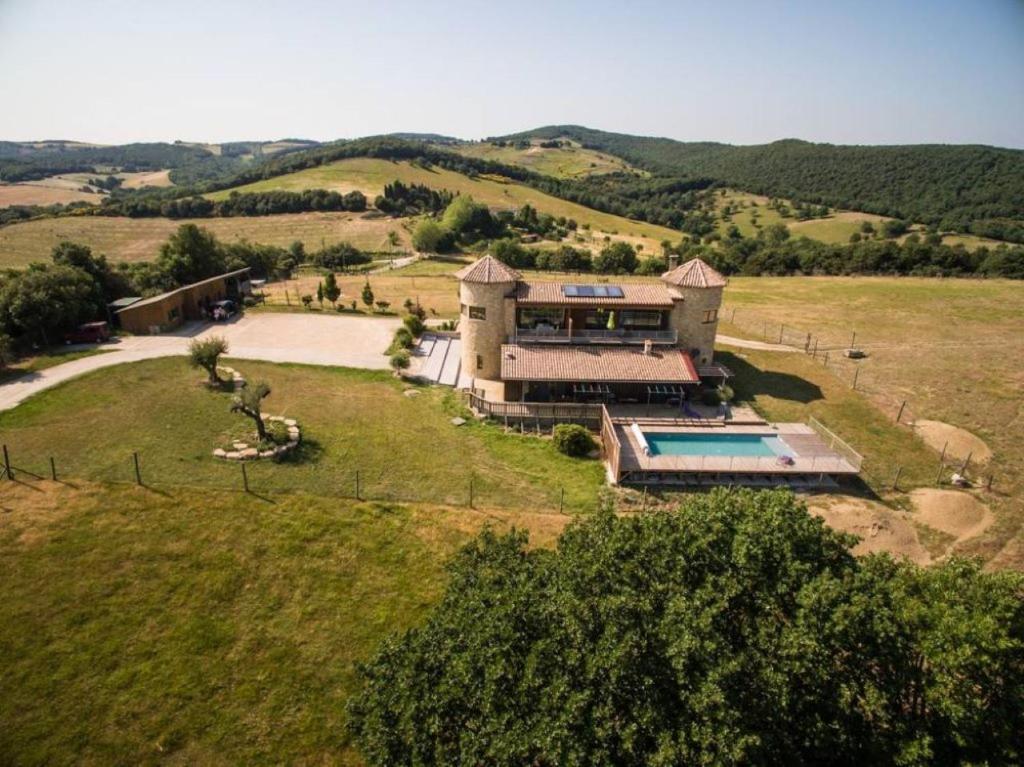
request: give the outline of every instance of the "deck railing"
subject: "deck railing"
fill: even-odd
[[[470,407],[487,417],[499,419],[514,423],[535,424],[539,427],[548,427],[560,423],[579,423],[595,429],[600,428],[603,406],[598,404],[574,403],[537,403],[515,402],[496,402],[488,400],[476,389],[467,394]]]
[[[862,465],[863,457],[846,442],[825,426],[814,417],[810,417],[808,424],[813,429],[823,438],[828,445],[830,449],[839,454],[859,471]]]
[[[605,461],[611,478],[614,484],[618,484],[621,477],[621,445],[616,432],[615,425],[610,416],[606,407],[601,404],[600,409],[601,415],[600,430]]]
[[[840,455],[797,457],[790,463],[782,463],[777,456],[716,456],[710,455],[688,456],[668,456],[660,455],[653,459],[645,456],[636,456],[637,469],[646,472],[667,472],[767,474],[855,474],[856,468],[846,457]]]
[[[622,330],[592,329],[568,331],[568,329],[518,328],[509,338],[510,342],[543,342],[577,344],[606,343],[641,344],[648,340],[658,344],[676,344],[678,337],[677,330]]]

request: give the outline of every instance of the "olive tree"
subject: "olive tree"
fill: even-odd
[[[220,356],[227,353],[229,348],[227,341],[222,337],[214,336],[206,339],[193,339],[189,345],[189,356],[190,362],[193,366],[206,370],[209,376],[208,381],[211,385],[220,383],[220,379],[217,373],[217,369]]]
[[[256,425],[259,442],[265,441],[267,437],[266,427],[261,412],[261,403],[272,391],[266,382],[260,381],[249,385],[236,394],[232,401],[231,412],[239,412],[251,418]]]

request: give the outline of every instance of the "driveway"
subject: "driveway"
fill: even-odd
[[[227,324],[189,324],[172,333],[154,336],[123,337],[101,347],[105,353],[76,360],[21,377],[0,386],[0,410],[9,410],[36,393],[88,372],[114,365],[159,357],[186,355],[191,339],[222,335],[229,343],[229,358],[377,369],[388,369],[388,360],[384,354],[400,321],[396,318],[375,318],[294,313],[248,315]]]

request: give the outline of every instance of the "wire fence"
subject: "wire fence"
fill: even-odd
[[[307,495],[368,502],[411,503],[456,507],[562,513],[596,509],[605,499],[606,488],[585,483],[561,484],[555,483],[517,482],[514,488],[487,473],[470,471],[434,475],[398,466],[371,469],[326,467],[322,471],[299,451],[295,458],[232,461],[211,458],[198,462],[192,457],[171,458],[167,455],[128,450],[100,465],[84,459],[34,454],[5,443],[0,454],[0,488],[7,481],[30,484],[44,480],[71,485],[82,482],[138,486],[156,490],[186,489],[238,492],[269,500],[274,496]]]
[[[875,341],[851,328],[849,333],[836,331],[826,332],[767,319],[756,312],[742,307],[725,306],[719,314],[722,320],[751,338],[768,344],[784,346],[809,356],[842,383],[865,395],[896,424],[912,431],[919,416],[905,397],[894,391],[884,373],[874,370],[871,364],[871,349],[879,346]],[[983,472],[982,466],[969,455],[964,458],[955,458],[948,454],[948,442],[941,452],[935,471],[934,484],[951,483],[954,473],[966,479],[970,474],[972,484],[992,490],[995,479],[992,474]],[[860,467],[862,478],[875,489],[899,489],[904,472],[899,465],[880,464],[866,457]],[[866,356],[858,356],[858,351],[864,351]]]

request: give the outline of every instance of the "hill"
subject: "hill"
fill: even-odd
[[[972,145],[844,146],[788,139],[763,145],[739,146],[709,142],[681,142],[674,139],[625,135],[569,125],[545,127],[507,136],[503,140],[521,140],[566,138],[579,142],[582,146],[611,154],[654,173],[687,177],[705,177],[751,192],[906,219],[949,229],[1024,242],[1024,151]]]
[[[451,148],[462,155],[526,168],[543,175],[564,179],[619,172],[642,173],[621,159],[605,153],[582,147],[577,142],[563,141],[552,147],[552,142],[535,140],[531,142],[467,142],[456,145]]]

